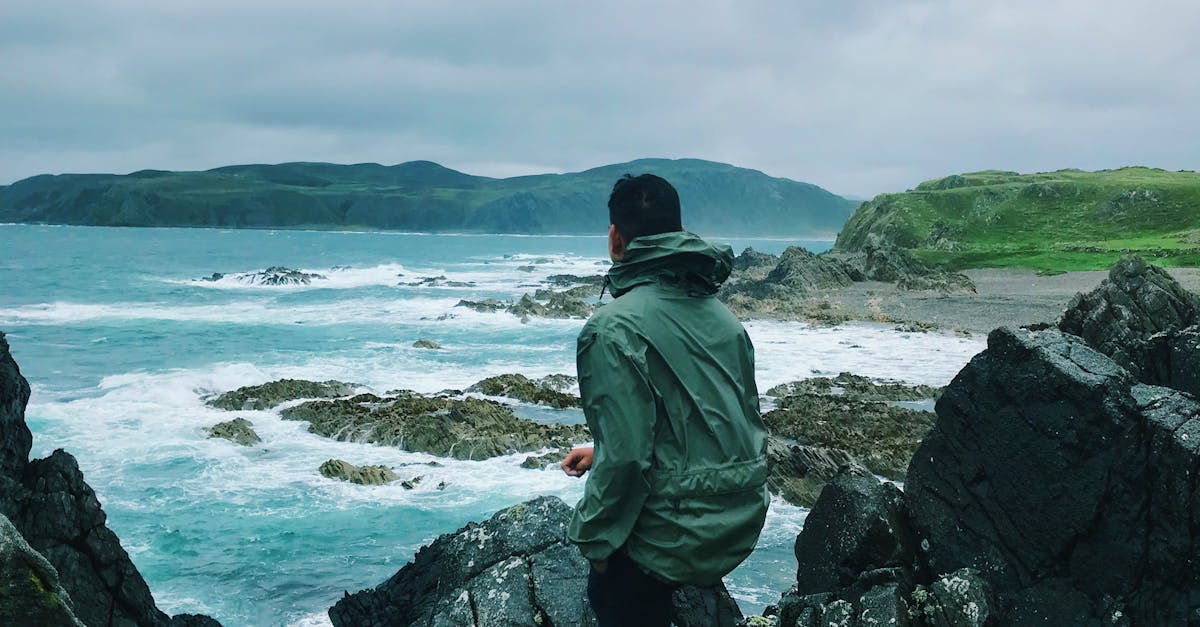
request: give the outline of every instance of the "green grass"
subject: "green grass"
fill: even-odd
[[[1138,253],[1163,266],[1200,266],[1200,173],[1174,172],[1139,167],[1093,172],[1070,170],[1026,175],[997,171],[956,175],[923,183],[908,192],[882,195],[863,205],[847,223],[837,241],[838,249],[858,250],[874,238],[913,249],[924,259],[956,269],[987,267],[1023,267],[1046,271],[1104,269],[1123,254]]]

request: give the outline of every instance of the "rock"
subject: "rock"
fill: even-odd
[[[254,273],[243,273],[234,276],[239,282],[254,285],[274,286],[291,285],[308,285],[314,280],[324,280],[328,277],[314,273],[307,273],[297,270],[281,266],[272,266],[263,271]]]
[[[902,480],[914,451],[933,424],[933,414],[901,407],[878,401],[863,401],[839,395],[800,393],[779,398],[777,408],[764,414],[763,421],[771,435],[793,439],[801,445],[839,450],[851,455],[873,472],[895,480]]]
[[[558,274],[547,277],[544,281],[549,285],[560,288],[578,286],[585,286],[595,288],[597,294],[604,281],[606,275],[598,275],[582,276],[567,274]]]
[[[594,304],[587,302],[586,298],[599,295],[593,293],[592,288],[586,286],[561,292],[550,290],[538,290],[534,295],[526,294],[514,304],[508,307],[508,311],[524,320],[533,317],[540,317],[558,319],[587,318],[595,308]]]
[[[911,567],[915,557],[916,545],[899,489],[891,484],[881,482],[861,467],[849,466],[843,470],[828,484],[806,519],[803,530],[797,538],[795,550],[798,563],[797,595],[808,595],[834,591],[854,584],[862,574],[881,569]]]
[[[586,598],[587,562],[565,538],[565,530],[572,514],[571,508],[556,497],[541,497],[500,511],[482,523],[472,522],[455,532],[443,535],[418,551],[414,559],[377,587],[347,595],[328,611],[334,627],[367,625],[485,627],[493,625],[596,625]],[[675,624],[682,626],[732,626],[742,616],[722,586],[707,591],[688,587],[675,594],[676,610]]]
[[[1100,621],[1107,612],[1118,611],[1134,624],[1186,624],[1196,609],[1200,580],[1193,563],[1200,558],[1194,513],[1200,505],[1200,492],[1192,479],[1200,470],[1200,401],[1171,389],[1140,384],[1129,372],[1076,337],[1058,331],[998,329],[989,336],[988,349],[973,359],[946,389],[937,406],[938,421],[913,458],[905,488],[916,531],[928,546],[925,556],[933,571],[946,572],[968,567],[978,570],[1003,600],[1053,624],[1077,624],[1079,619]],[[1121,345],[1113,345],[1115,355],[1128,354]]]
[[[419,339],[411,345],[415,348],[438,350],[442,349],[442,346],[436,341],[425,339]]]
[[[934,625],[949,625],[967,627],[983,627],[997,622],[997,602],[993,597],[990,585],[974,569],[961,569],[938,578],[928,587],[920,586],[913,592],[911,613],[922,622]],[[1020,625],[1033,624],[1022,621],[1011,623]]]
[[[1146,383],[1169,384],[1173,369],[1169,365],[1163,370],[1162,346],[1172,344],[1171,336],[1188,327],[1200,324],[1200,297],[1185,290],[1165,271],[1135,256],[1122,258],[1110,269],[1109,276],[1098,288],[1089,293],[1076,295],[1056,324],[1061,331],[1083,338],[1089,345],[1109,357]],[[1150,345],[1151,338],[1162,333],[1155,346]],[[1193,388],[1193,393],[1200,392],[1200,388]]]
[[[209,276],[200,278],[202,281],[215,282],[220,280],[225,277],[223,273],[214,272]]]
[[[221,627],[220,623],[214,619],[205,615],[189,614],[179,614],[171,617],[170,627]]]
[[[779,256],[759,252],[750,247],[746,247],[743,252],[735,257],[733,268],[736,271],[745,271],[757,268],[773,268],[779,263]]]
[[[400,482],[402,487],[407,490],[412,490],[423,481],[424,477],[422,476],[418,476],[411,479]]]
[[[578,407],[581,400],[576,396],[559,391],[539,381],[534,381],[520,374],[503,374],[482,380],[467,388],[467,392],[481,393],[492,396],[505,396],[526,402],[545,405],[557,408]],[[554,379],[549,382],[565,382],[565,380]]]
[[[877,401],[914,401],[935,398],[940,392],[940,388],[923,385],[909,385],[899,381],[883,379],[872,379],[844,372],[833,378],[816,377],[779,385],[769,389],[765,394],[774,397],[785,397],[798,394],[810,394],[840,396],[852,400]]]
[[[0,477],[17,479],[21,476],[28,462],[28,456],[32,446],[32,435],[25,422],[24,411],[30,397],[31,391],[27,381],[21,374],[17,365],[11,356],[9,346],[3,333],[0,333]]]
[[[551,374],[540,378],[535,381],[539,386],[560,392],[564,392],[577,388],[578,384],[578,378],[572,375],[562,374]]]
[[[308,421],[310,432],[344,441],[368,442],[441,456],[479,460],[499,455],[531,451],[552,447],[568,447],[591,439],[584,425],[543,424],[516,417],[510,408],[493,401],[467,397],[463,399],[423,395],[401,390],[395,396],[386,397],[364,394],[348,399],[329,401],[312,401],[282,410],[283,419]]]
[[[264,410],[290,400],[310,398],[335,398],[354,394],[359,385],[330,380],[324,382],[290,379],[283,379],[259,385],[242,387],[232,391],[226,392],[207,402],[210,406],[227,410]]]
[[[812,507],[827,482],[834,477],[842,466],[860,463],[850,454],[838,449],[790,444],[771,436],[768,440],[768,474],[767,487],[774,494],[778,494],[792,504],[803,507]]]
[[[529,456],[521,464],[522,468],[539,470],[544,469],[551,464],[556,464],[565,460],[569,452],[569,449],[560,449],[538,456]]]
[[[459,307],[464,307],[480,313],[493,313],[508,308],[508,304],[493,298],[489,298],[482,301],[477,301],[461,300],[454,306]]]
[[[977,293],[976,284],[968,277],[960,273],[938,272],[938,273],[922,276],[902,277],[896,281],[897,287],[904,290],[913,291],[931,291],[946,294],[954,294]]]
[[[320,465],[319,470],[321,475],[329,478],[342,480],[361,485],[383,485],[399,478],[388,466],[379,465],[357,466],[339,459],[330,459]]]
[[[251,446],[258,443],[262,440],[254,430],[251,422],[242,418],[236,418],[232,420],[216,424],[208,430],[209,438],[222,438],[244,446]]]
[[[72,603],[66,590],[60,585],[57,571],[45,558],[31,547],[7,518],[0,514],[0,591],[0,624],[13,625],[84,626],[74,614]]]
[[[30,389],[12,358],[4,335],[0,332],[0,434],[0,489],[0,513],[7,518],[32,549],[42,555],[57,570],[58,582],[69,596],[76,617],[86,625],[129,625],[164,626],[171,620],[156,607],[147,585],[114,534],[106,525],[106,517],[94,492],[85,481],[74,458],[63,450],[56,450],[49,457],[30,461],[27,457],[31,440],[23,417]],[[0,589],[7,590],[22,584],[0,580]]]

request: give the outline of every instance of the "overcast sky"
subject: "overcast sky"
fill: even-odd
[[[923,179],[988,168],[1039,171],[1070,167],[1093,169],[1139,164],[1175,170],[1200,168],[1200,0],[1105,0],[730,2],[303,1],[291,0],[124,1],[80,2],[0,0],[0,185],[39,173],[132,171],[143,168],[202,169],[236,163],[308,161],[396,163],[426,158],[469,173],[494,176],[571,171],[642,157],[695,157],[731,163],[862,197],[912,187]]]

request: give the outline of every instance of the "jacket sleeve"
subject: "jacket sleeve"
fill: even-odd
[[[584,495],[577,507],[568,532],[569,539],[578,545],[584,557],[590,560],[604,561],[627,541],[649,492],[648,472],[651,466],[656,410],[654,395],[646,376],[644,351],[610,336],[586,330],[579,338],[577,364],[583,409],[595,442],[595,455],[593,465],[587,477]]]

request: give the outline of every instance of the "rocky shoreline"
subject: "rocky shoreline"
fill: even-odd
[[[1200,623],[1200,580],[1192,566],[1200,556],[1200,489],[1200,298],[1188,290],[1200,283],[1200,273],[1167,271],[1127,258],[1112,268],[1098,288],[1072,296],[1052,315],[990,332],[986,351],[975,357],[945,390],[858,377],[848,373],[776,386],[764,395],[764,421],[771,431],[769,488],[794,504],[813,508],[796,542],[797,573],[794,585],[760,616],[744,617],[723,587],[678,591],[676,624],[802,627],[892,624],[913,626],[1061,624],[1130,625]],[[42,460],[28,460],[32,438],[23,418],[30,391],[0,334],[0,574],[11,594],[0,599],[0,623],[29,618],[53,625],[214,625],[211,618],[159,612],[144,581],[105,522],[104,512],[71,456],[61,450]],[[544,496],[437,538],[392,577],[376,586],[347,596],[328,612],[335,625],[593,625],[584,592],[587,565],[564,537],[571,507]],[[284,419],[308,421],[310,432],[336,439],[372,442],[450,458],[480,459],[529,451],[524,467],[545,469],[589,435],[583,425],[542,423],[517,417],[497,396],[558,409],[577,407],[572,378],[560,375],[535,380],[515,374],[484,379],[467,390],[425,395],[399,389],[379,396],[351,383],[283,380],[242,388],[207,399],[211,406],[228,412],[275,410]],[[968,273],[976,294],[919,295],[894,283],[854,280],[853,262],[795,251],[778,260],[749,252],[740,257],[743,284],[729,294],[760,294],[791,307],[795,289],[831,298],[885,286],[912,299],[961,299],[1011,315],[1048,310],[1070,287],[1096,273],[1039,277],[1026,302],[990,300],[1003,284],[1016,293],[1026,274],[994,271]],[[313,473],[366,485],[402,480],[395,469],[330,459]],[[237,416],[210,428],[209,435],[253,447],[253,425]],[[813,275],[840,283],[836,289],[807,286]],[[876,278],[899,262],[876,260]],[[402,482],[410,489],[424,478],[415,472]]]

